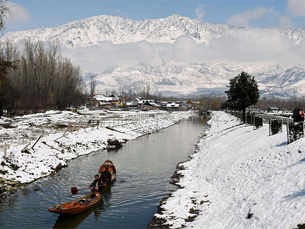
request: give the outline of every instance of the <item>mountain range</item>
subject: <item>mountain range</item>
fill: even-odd
[[[97,81],[98,91],[102,93],[113,91],[121,92],[126,91],[132,93],[148,90],[152,93],[167,96],[183,96],[222,95],[230,79],[238,75],[243,70],[253,75],[258,82],[260,91],[263,96],[273,96],[285,98],[305,95],[305,70],[303,53],[305,52],[305,29],[256,28],[236,27],[223,24],[214,24],[176,15],[159,19],[135,20],[113,16],[102,15],[68,23],[64,25],[52,28],[42,28],[31,30],[5,33],[1,38],[2,41],[9,40],[18,44],[27,39],[46,42],[55,42],[61,45],[63,55],[71,58],[72,62],[80,66],[87,81],[93,78]]]

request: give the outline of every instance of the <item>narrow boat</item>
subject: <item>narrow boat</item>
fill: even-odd
[[[79,214],[87,210],[88,210],[100,202],[102,197],[100,193],[96,192],[97,193],[91,193],[87,195],[71,201],[62,204],[58,204],[54,207],[47,209],[51,212],[57,213],[63,215],[74,215]]]
[[[99,171],[100,176],[103,172],[108,171],[111,173],[111,183],[113,183],[116,179],[116,169],[112,161],[108,160],[106,160],[100,167],[98,173]]]
[[[47,209],[51,212],[57,213],[63,215],[74,215],[79,214],[91,208],[99,202],[100,202],[102,198],[102,194],[98,192],[95,192],[71,201],[66,203],[58,204],[54,207]],[[116,180],[116,169],[111,160],[106,160],[101,166],[98,171],[100,176],[107,174],[106,176],[110,177],[105,180],[109,182],[103,182],[102,185],[103,187],[102,192],[104,192],[110,188],[112,183]],[[76,187],[72,187],[71,192],[72,190],[72,194],[78,193],[77,192],[77,188]],[[74,193],[73,192],[74,190],[76,192]]]

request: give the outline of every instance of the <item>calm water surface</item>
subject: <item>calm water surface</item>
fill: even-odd
[[[169,183],[169,178],[173,173],[178,162],[186,160],[188,155],[192,154],[195,144],[199,138],[200,133],[207,127],[196,119],[192,119],[173,126],[151,135],[145,136],[124,145],[122,149],[116,152],[97,151],[87,156],[83,156],[70,162],[68,167],[63,169],[54,176],[42,179],[28,186],[8,201],[0,205],[0,228],[10,229],[15,228],[92,228],[115,229],[142,229],[146,228],[157,208],[160,199],[167,196],[171,192],[177,188]],[[117,180],[109,192],[105,194],[101,203],[91,210],[80,215],[71,217],[61,217],[46,210],[50,207],[59,203],[68,201],[87,193],[87,189],[78,195],[71,195],[70,190],[73,185],[79,188],[88,187],[99,167],[107,159],[112,160],[117,168]]]

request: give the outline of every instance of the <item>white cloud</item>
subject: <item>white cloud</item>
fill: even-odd
[[[295,16],[305,16],[305,0],[288,0],[288,10]]]
[[[244,12],[243,13],[234,15],[228,19],[227,23],[231,25],[237,26],[248,27],[250,21],[259,19],[261,18],[268,13],[272,13],[273,11],[272,9],[260,8],[256,8],[256,9]]]
[[[293,27],[293,25],[290,18],[286,16],[281,16],[279,19],[280,27],[285,28],[289,28]]]
[[[291,41],[281,36],[280,32],[277,30],[271,30],[254,29],[250,30],[241,31],[235,34],[229,34],[213,42],[211,47],[207,50],[210,56],[210,58],[230,60],[230,59],[239,62],[264,62],[287,63],[287,62],[291,56],[294,45]]]
[[[196,8],[195,11],[196,17],[198,20],[202,20],[205,15],[205,11],[201,5],[200,7]]]
[[[29,21],[30,19],[30,15],[28,11],[26,9],[19,5],[13,2],[9,2],[9,0],[6,4],[9,10],[6,20],[7,23],[12,24],[21,23],[25,23]]]
[[[124,68],[138,65],[143,63],[149,66],[163,65],[165,63],[172,62],[188,63],[214,61],[225,61],[241,63],[246,62],[272,63],[287,66],[302,64],[305,62],[305,57],[303,54],[305,50],[305,41],[298,45],[287,38],[283,37],[279,30],[273,29],[252,29],[248,30],[240,30],[232,31],[217,39],[212,40],[208,45],[198,43],[189,37],[180,37],[174,44],[156,44],[143,41],[130,44],[124,44],[116,45],[110,42],[103,42],[97,46],[87,48],[71,49],[67,49],[63,50],[64,54],[71,59],[85,71],[100,73],[119,67]]]
[[[130,44],[124,44],[116,45],[109,41],[105,41],[96,46],[92,46],[87,48],[69,49],[64,49],[63,52],[67,57],[71,58],[74,62],[82,67],[87,70],[92,72],[96,72],[100,73],[119,66],[124,67],[133,66],[141,63],[145,63],[155,65],[161,64],[162,59],[171,54],[167,45],[157,45],[149,43],[144,41]]]

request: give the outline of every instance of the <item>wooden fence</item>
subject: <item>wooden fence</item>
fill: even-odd
[[[282,132],[283,130],[282,125],[286,125],[287,142],[288,144],[301,138],[304,137],[304,122],[296,122],[298,123],[293,122],[293,119],[289,116],[291,115],[283,114],[271,114],[259,112],[247,112],[246,114],[246,118],[245,123],[252,125],[256,128],[262,127],[264,123],[269,125],[269,136]],[[243,115],[241,111],[227,111],[227,113],[229,113],[241,119],[242,121],[242,115]]]

